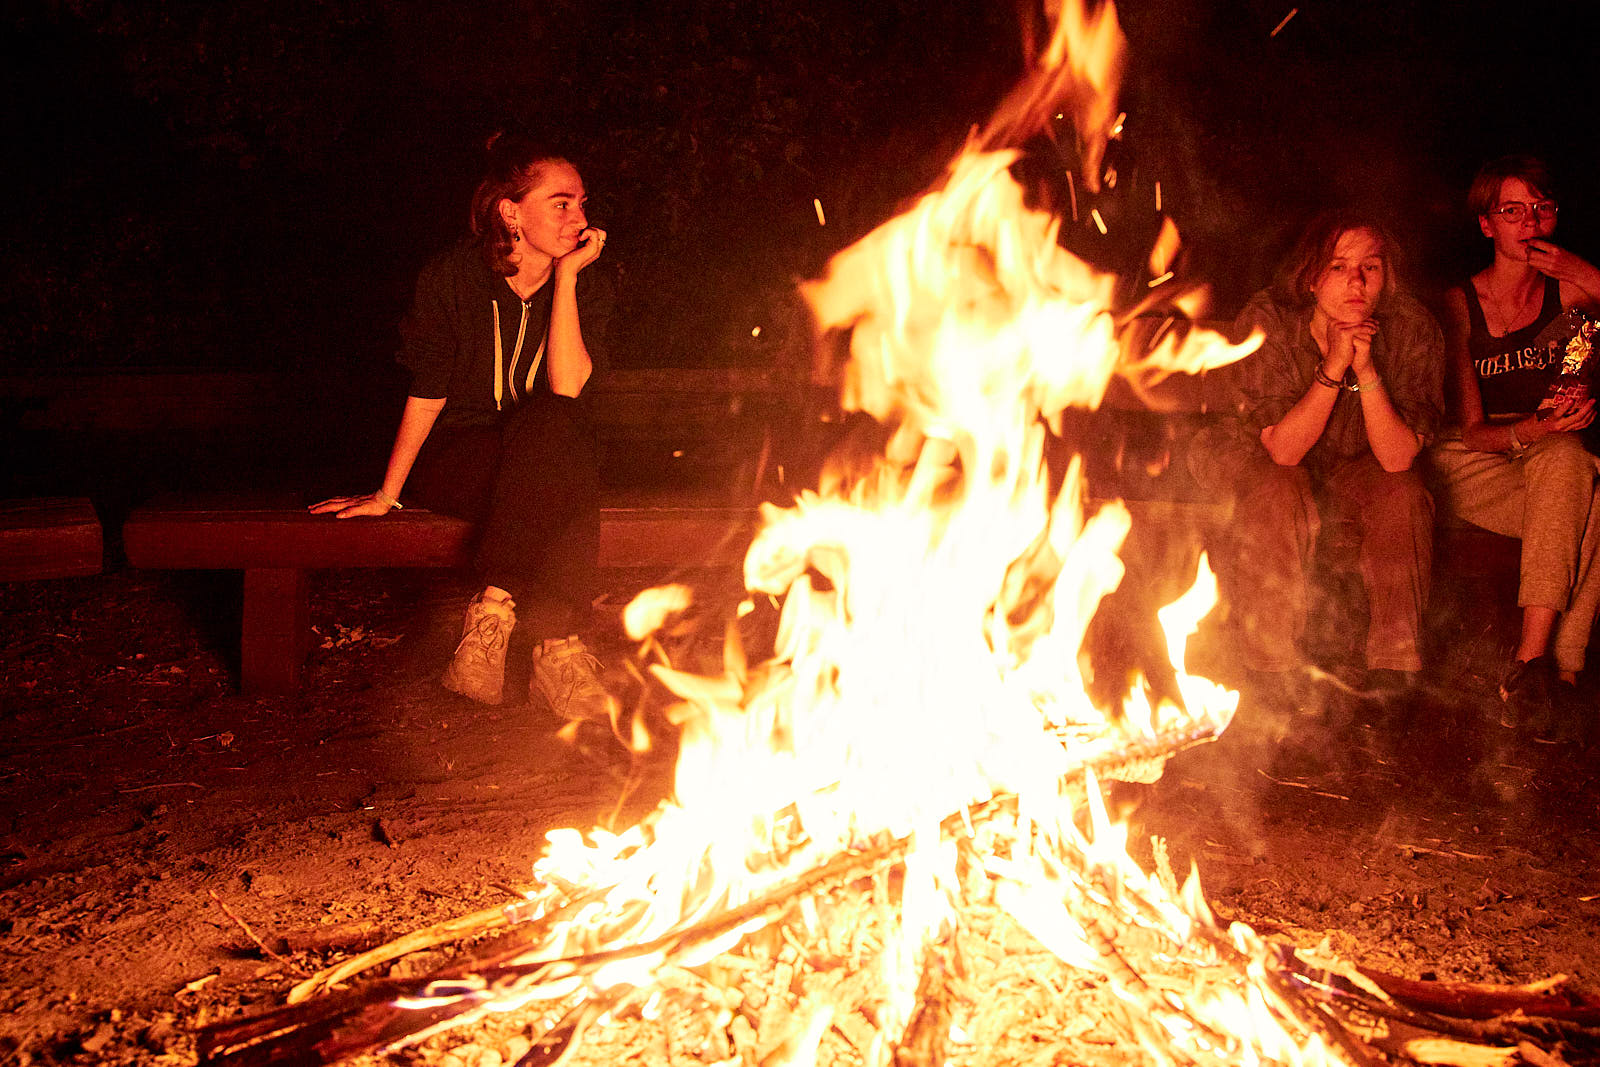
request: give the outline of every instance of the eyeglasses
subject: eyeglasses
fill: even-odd
[[[1490,213],[1511,224],[1520,224],[1531,216],[1541,221],[1555,218],[1558,211],[1558,204],[1552,200],[1543,200],[1532,203],[1517,201],[1506,202],[1492,209]]]

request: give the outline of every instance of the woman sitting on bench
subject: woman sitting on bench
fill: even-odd
[[[571,162],[517,134],[490,140],[486,172],[471,199],[471,236],[429,264],[419,276],[412,308],[401,324],[403,362],[413,377],[382,485],[369,495],[328,499],[310,510],[344,517],[384,515],[407,502],[476,522],[481,536],[475,563],[486,585],[467,608],[460,642],[442,680],[446,687],[479,702],[498,704],[502,697],[506,650],[519,600],[535,639],[531,687],[559,714],[574,720],[608,715],[611,699],[597,682],[597,663],[579,636],[595,594],[599,536],[597,445],[579,398],[595,363],[584,335],[599,336],[606,303],[592,275],[581,273],[602,254],[607,233],[587,224],[583,181]]]
[[[1311,222],[1275,286],[1251,299],[1234,326],[1240,338],[1257,329],[1266,336],[1261,348],[1239,363],[1240,398],[1237,416],[1221,428],[1223,437],[1191,460],[1200,481],[1232,492],[1236,506],[1220,576],[1231,601],[1245,664],[1269,698],[1299,702],[1309,575],[1320,528],[1339,525],[1353,533],[1371,615],[1365,646],[1366,688],[1383,691],[1404,690],[1421,668],[1421,624],[1431,574],[1433,506],[1413,463],[1436,429],[1442,405],[1442,336],[1431,315],[1396,285],[1394,244],[1383,228],[1361,215],[1332,211]]]
[[[1596,463],[1579,436],[1595,419],[1595,398],[1546,401],[1561,360],[1541,338],[1567,307],[1593,311],[1600,305],[1600,270],[1551,241],[1558,210],[1545,163],[1530,156],[1508,156],[1483,165],[1470,188],[1468,200],[1482,234],[1493,242],[1493,263],[1445,295],[1444,307],[1450,380],[1462,427],[1459,439],[1442,442],[1432,453],[1444,507],[1475,525],[1521,540],[1521,634],[1501,683],[1507,724],[1574,737],[1594,715],[1581,701],[1576,685],[1600,599],[1600,509],[1596,508]]]

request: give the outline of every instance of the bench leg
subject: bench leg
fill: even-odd
[[[307,572],[299,569],[258,568],[244,571],[241,655],[241,688],[247,692],[270,693],[291,693],[299,688],[301,670],[307,650],[309,629],[309,600]]]

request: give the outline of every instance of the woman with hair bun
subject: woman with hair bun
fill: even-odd
[[[468,519],[479,525],[476,565],[485,586],[466,608],[461,640],[443,677],[444,686],[484,704],[501,702],[507,644],[522,603],[523,621],[534,635],[532,686],[559,714],[572,720],[606,715],[610,699],[597,682],[597,664],[579,635],[595,593],[599,506],[597,446],[579,400],[596,362],[595,338],[602,337],[609,303],[585,269],[601,257],[607,234],[587,223],[585,185],[571,161],[523,136],[511,134],[490,139],[484,174],[471,198],[471,235],[430,263],[420,274],[412,307],[402,322],[399,360],[413,376],[383,480],[374,493],[325,500],[310,509],[343,517],[384,515],[408,503]]]

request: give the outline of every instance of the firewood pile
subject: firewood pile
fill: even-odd
[[[582,894],[531,918],[525,901],[414,935],[304,982],[284,1009],[208,1027],[200,1043],[202,1062],[220,1067],[338,1063],[363,1054],[412,1047],[429,1062],[452,1062],[450,1048],[494,1042],[474,1032],[515,1033],[520,1065],[705,1064],[747,1067],[802,1063],[928,1065],[1299,1062],[1546,1066],[1600,1062],[1600,1002],[1554,979],[1528,988],[1418,981],[1361,969],[1326,949],[1264,941],[1246,927],[1218,922],[1191,885],[1180,890],[1158,841],[1154,876],[1108,860],[1094,839],[1109,833],[1091,767],[1074,786],[1086,826],[1053,858],[1049,893],[1041,895],[1012,878],[1011,864],[1046,834],[1019,817],[1014,797],[1000,797],[944,821],[941,837],[959,851],[955,907],[914,959],[915,992],[896,991],[891,976],[905,973],[908,841],[879,841],[794,874],[767,892],[641,944],[618,944],[556,960],[539,954],[553,927],[571,922],[595,902]],[[424,977],[376,979],[345,993],[327,987],[373,965],[453,939],[458,961]],[[1164,741],[1099,769],[1101,776],[1147,778],[1160,764],[1150,753],[1195,743],[1193,735]],[[609,964],[652,959],[647,981],[605,985],[595,980]],[[732,935],[732,947],[707,955]],[[1183,898],[1190,918],[1172,909]]]

